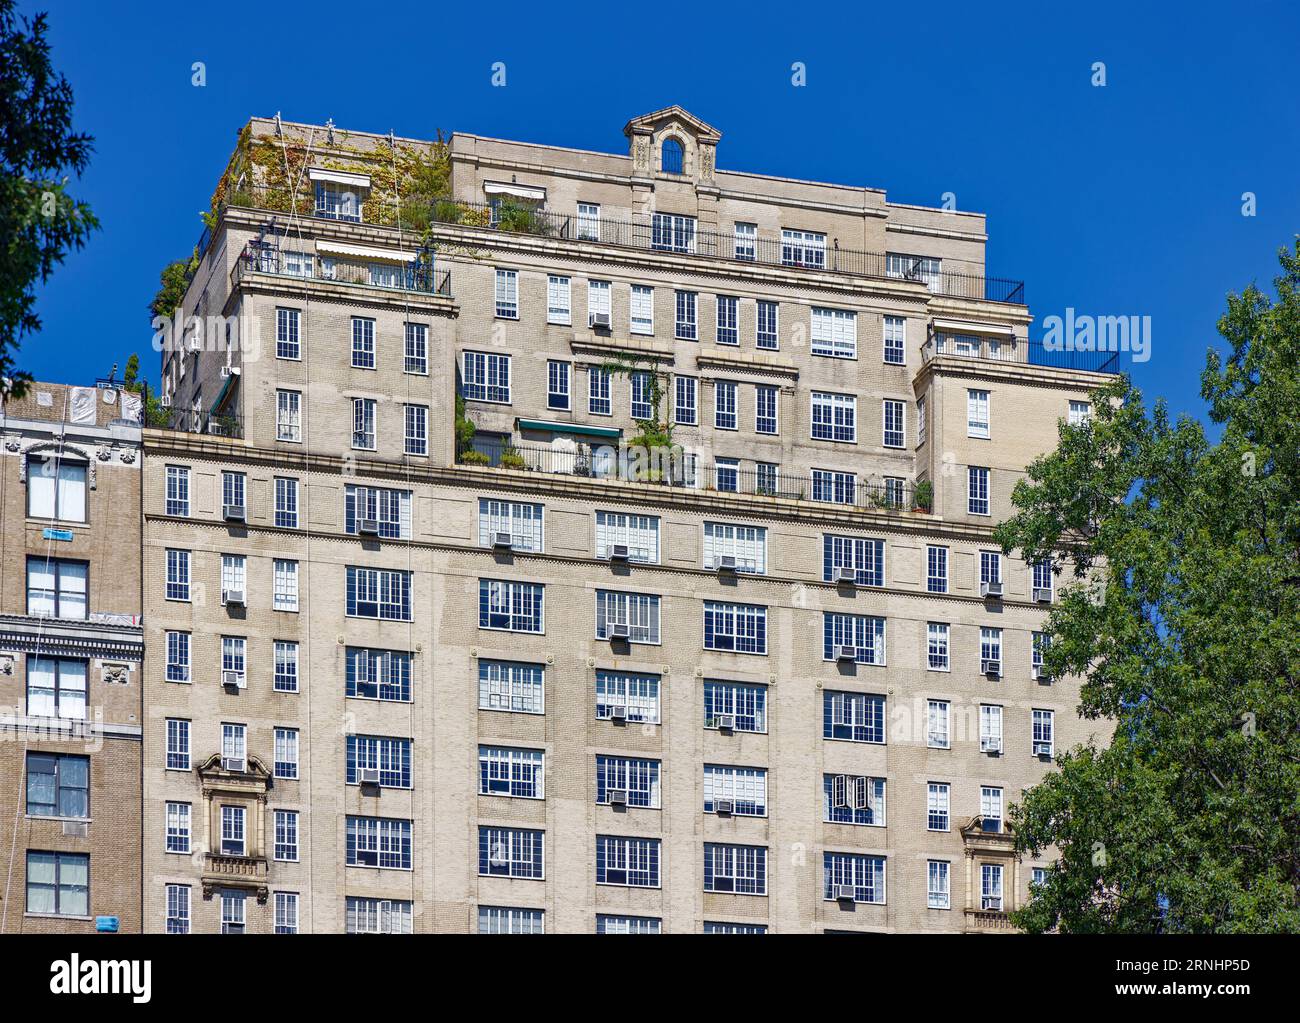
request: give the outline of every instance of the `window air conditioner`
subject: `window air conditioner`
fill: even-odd
[[[513,548],[512,533],[505,531],[498,531],[493,533],[492,545],[493,549],[504,550],[509,550]]]
[[[981,751],[990,754],[1001,754],[1002,742],[1000,737],[983,737],[981,740]]]
[[[1033,745],[1034,754],[1041,757],[1045,756],[1050,757],[1052,754],[1052,744],[1049,742],[1035,742]]]
[[[223,589],[222,594],[223,602],[229,606],[245,606],[245,595],[243,590],[237,590],[233,589],[225,590]]]
[[[363,767],[358,769],[358,784],[380,786],[380,770],[376,767]]]
[[[630,640],[630,626],[625,623],[614,623],[609,626],[610,640],[616,640],[620,639],[625,640]]]
[[[230,772],[243,773],[245,769],[245,764],[243,758],[223,757],[221,761],[222,769]]]
[[[847,901],[852,902],[855,898],[855,888],[851,885],[838,885],[835,889],[835,897],[837,901]]]
[[[608,793],[608,801],[610,805],[627,805],[628,801],[628,794],[626,790],[620,789],[611,789]]]
[[[609,330],[611,325],[610,314],[601,312],[591,312],[589,315],[589,327],[595,329],[600,329]]]
[[[981,673],[987,676],[994,677],[1001,677],[1001,664],[1000,660],[981,660]]]
[[[734,573],[737,567],[735,557],[730,555],[721,555],[717,561],[717,571],[720,573]]]
[[[735,714],[718,714],[716,718],[717,727],[719,731],[730,732],[734,730],[735,724]]]
[[[630,555],[629,546],[625,544],[612,544],[609,548],[609,560],[612,562],[625,562],[629,560]]]
[[[357,520],[358,535],[378,536],[379,532],[379,524],[377,519],[364,518]]]
[[[1049,588],[1043,588],[1035,587],[1033,590],[1033,601],[1040,603],[1045,603],[1050,604],[1052,601],[1052,590]]]
[[[980,591],[981,597],[1001,597],[1003,592],[1002,583],[999,581],[985,581],[981,582]]]
[[[834,648],[834,659],[838,662],[852,662],[856,660],[856,647],[848,645],[839,645]]]
[[[246,520],[246,514],[244,505],[240,504],[228,504],[223,506],[223,516],[225,520],[242,522]]]
[[[1031,670],[1032,678],[1043,684],[1050,684],[1051,680],[1050,676],[1046,672],[1042,665],[1034,665]]]
[[[718,799],[714,801],[715,812],[720,815],[731,815],[734,811],[734,801],[729,799]]]
[[[222,685],[228,687],[243,688],[245,677],[243,672],[232,670],[224,670],[222,673]]]
[[[857,578],[857,574],[854,568],[846,566],[842,566],[838,568],[835,582],[844,583],[856,584]]]

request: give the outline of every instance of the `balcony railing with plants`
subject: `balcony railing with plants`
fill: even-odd
[[[248,273],[268,274],[277,276],[352,284],[384,289],[444,296],[451,296],[451,274],[449,270],[438,270],[433,266],[431,253],[426,250],[416,251],[410,263],[363,262],[297,251],[283,250],[274,245],[252,241],[246,245],[231,273],[232,283],[237,284]]]
[[[157,421],[149,424],[152,428],[237,439],[243,438],[244,425],[242,417],[234,415],[193,410],[162,408]]]
[[[1047,348],[1043,342],[1021,338],[992,337],[946,333],[936,333],[921,346],[922,362],[928,362],[937,355],[1030,365],[1043,367],[1104,373],[1119,373],[1119,353],[1110,351],[1067,351]]]

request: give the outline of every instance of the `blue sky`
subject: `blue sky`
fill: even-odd
[[[1071,306],[1083,314],[1152,316],[1152,357],[1130,368],[1147,395],[1165,395],[1174,409],[1200,414],[1199,375],[1228,291],[1254,280],[1271,287],[1278,249],[1300,229],[1300,111],[1292,81],[1300,17],[1292,3],[1158,5],[1091,3],[1078,12],[1043,3],[844,5],[843,12],[805,19],[795,5],[667,5],[650,20],[641,6],[488,4],[459,19],[428,3],[265,5],[19,1],[20,11],[49,10],[55,62],[74,86],[77,128],[96,136],[96,153],[79,189],[105,225],[84,250],[71,256],[40,295],[43,335],[25,341],[19,363],[43,380],[88,381],[137,350],[151,378],[158,377],[146,309],[162,265],[189,252],[202,230],[199,218],[243,121],[257,114],[425,138],[439,128],[607,151],[625,151],[621,128],[630,116],[678,103],[722,130],[719,167],[885,188],[893,201],[938,205],[952,191],[959,207],[989,214],[989,274],[1023,279],[1039,337],[1042,318]],[[491,87],[491,64],[506,63],[507,87]],[[806,64],[807,86],[791,87],[791,64]],[[1257,216],[1242,217],[1242,192],[1256,193]],[[206,87],[190,84],[195,60],[206,64]],[[1095,61],[1106,63],[1106,87],[1090,84]]]

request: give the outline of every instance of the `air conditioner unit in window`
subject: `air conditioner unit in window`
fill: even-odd
[[[729,799],[716,799],[714,803],[715,812],[720,815],[731,815],[734,811],[734,801]]]
[[[245,606],[245,595],[243,590],[227,589],[223,589],[222,594],[222,601],[228,606]]]
[[[855,898],[855,888],[851,885],[838,885],[835,889],[835,897],[837,901],[847,901],[852,902]]]
[[[609,548],[609,552],[608,557],[611,562],[625,562],[629,560],[630,556],[629,546],[625,544],[612,544]]]
[[[626,790],[620,789],[611,789],[608,793],[608,801],[610,805],[627,805],[628,801],[628,795]]]
[[[380,770],[376,767],[363,767],[358,769],[357,774],[359,784],[363,785],[380,786]]]
[[[229,688],[243,688],[245,679],[245,676],[243,672],[232,670],[224,670],[222,673],[222,685]]]
[[[1001,664],[1000,660],[981,660],[981,673],[990,677],[1001,677]]]
[[[1032,678],[1043,684],[1050,684],[1052,680],[1041,665],[1034,665],[1031,669]]]
[[[1052,590],[1049,588],[1043,588],[1035,587],[1033,590],[1033,601],[1040,603],[1046,603],[1050,604],[1052,601]]]
[[[357,527],[359,535],[377,536],[379,533],[379,524],[377,519],[364,518],[357,520]]]
[[[246,520],[246,513],[244,505],[240,504],[228,504],[223,506],[223,516],[225,520],[242,522]]]
[[[88,822],[84,821],[65,821],[62,824],[62,833],[64,837],[79,837],[84,838],[88,836]]]
[[[856,660],[856,647],[849,645],[839,645],[834,648],[834,659],[838,662],[852,662]]]
[[[737,566],[735,557],[730,555],[722,555],[717,560],[717,571],[720,573],[735,573]]]
[[[610,329],[611,323],[610,314],[602,312],[591,312],[589,315],[589,327],[593,329],[602,329],[606,330]]]
[[[498,531],[493,533],[492,542],[493,549],[502,550],[511,550],[513,547],[512,533],[505,531]]]
[[[716,723],[719,731],[730,732],[734,730],[735,724],[735,714],[720,714],[716,716]]]
[[[981,597],[1001,597],[1003,592],[1002,583],[999,581],[982,581],[980,587],[980,591]]]
[[[1052,754],[1052,744],[1049,742],[1035,742],[1033,745],[1034,755],[1041,757],[1050,757]]]
[[[610,640],[630,640],[630,626],[625,623],[614,623],[609,626]]]
[[[839,583],[845,583],[856,584],[857,578],[857,574],[854,568],[846,566],[840,566],[836,573],[835,581]]]
[[[616,721],[625,721],[627,717],[627,708],[623,705],[611,705],[609,708],[609,719]]]
[[[241,758],[223,757],[221,761],[222,769],[230,772],[243,773],[245,769],[245,761]]]
[[[990,754],[996,755],[1001,753],[1002,743],[1000,737],[985,737],[981,739],[981,751]]]

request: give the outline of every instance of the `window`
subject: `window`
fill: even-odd
[[[406,323],[404,327],[404,369],[406,373],[423,375],[428,373],[427,340],[428,327],[424,324]]]
[[[823,647],[823,659],[830,661],[838,661],[837,648],[843,646],[852,647],[855,663],[869,665],[885,665],[885,619],[880,617],[824,612]]]
[[[882,442],[885,447],[901,448],[905,446],[905,402],[886,398],[883,402],[883,419]]]
[[[1030,889],[1040,889],[1048,884],[1048,868],[1040,867],[1032,867],[1031,874]]]
[[[299,608],[298,593],[298,562],[294,560],[273,559],[273,609],[279,611],[297,612]]]
[[[298,778],[299,750],[299,732],[296,728],[275,727],[274,732],[274,777],[282,779],[293,780]]]
[[[825,234],[798,230],[783,229],[781,233],[781,260],[784,265],[806,267],[819,269],[825,267],[826,238]]]
[[[927,705],[927,744],[928,748],[943,749],[950,749],[950,705],[948,701],[940,700],[928,700]]]
[[[684,253],[693,253],[695,249],[696,219],[692,217],[658,213],[654,213],[652,223],[652,247],[657,250]]]
[[[508,404],[511,400],[511,356],[504,354],[465,351],[463,355],[463,394],[466,399]]]
[[[739,463],[737,459],[729,458],[718,458],[715,463],[715,481],[716,489],[720,492],[739,492]]]
[[[588,284],[588,302],[589,324],[594,326],[594,318],[597,314],[612,319],[612,290],[610,281],[590,280]]]
[[[26,911],[31,914],[70,916],[88,916],[90,911],[89,896],[89,854],[28,851],[26,863]]]
[[[917,442],[918,446],[924,445],[926,441],[927,421],[927,412],[926,397],[923,395],[917,398]]]
[[[813,355],[852,359],[856,357],[857,332],[856,327],[856,313],[852,311],[813,307],[811,315],[811,350]]]
[[[533,799],[544,799],[544,755],[542,750],[521,749],[480,745],[478,749],[479,779],[479,794],[485,795]]]
[[[950,908],[950,865],[947,861],[929,860],[927,864],[927,907],[931,909],[939,909],[946,910]]]
[[[346,785],[360,784],[360,770],[364,768],[375,768],[379,769],[381,788],[411,789],[411,739],[360,735],[348,735],[346,739]]]
[[[823,534],[823,579],[827,582],[838,582],[840,569],[847,569],[852,571],[855,584],[869,586],[884,586],[884,568],[885,540]]]
[[[289,892],[274,892],[274,920],[273,925],[275,934],[298,934],[298,894]]]
[[[873,743],[885,743],[885,697],[876,695],[826,690],[823,694],[823,737],[827,739]]]
[[[1001,553],[996,551],[980,551],[980,583],[1000,584],[1002,580],[1001,573]]]
[[[731,296],[717,296],[716,325],[717,329],[716,340],[719,345],[738,345],[739,341],[738,322],[738,298]]]
[[[982,831],[990,833],[1002,833],[1002,799],[1003,789],[996,787],[981,787],[981,797],[980,812],[982,824]]]
[[[299,678],[298,662],[299,648],[297,641],[274,641],[273,690],[277,692],[294,693],[298,692],[299,686],[298,682]]]
[[[27,613],[33,616],[83,620],[87,618],[88,562],[28,557],[27,562]]]
[[[611,392],[611,371],[592,366],[588,370],[589,400],[589,413],[597,415],[612,415]]]
[[[410,491],[385,488],[344,485],[344,524],[346,533],[355,535],[371,528],[365,523],[372,523],[378,536],[390,539],[409,539],[411,534],[411,515],[412,495]]]
[[[766,705],[767,687],[760,685],[707,679],[704,684],[704,728],[717,730],[721,716],[730,716],[731,731],[761,733],[766,733]]]
[[[412,901],[351,897],[345,898],[346,934],[412,934],[413,905]]]
[[[275,477],[275,526],[283,528],[298,528],[298,480],[291,478]]]
[[[544,586],[538,584],[481,579],[480,583],[479,604],[479,628],[541,634],[544,630],[543,605]]]
[[[703,567],[707,570],[716,570],[724,557],[730,557],[737,572],[764,574],[766,570],[766,528],[705,521],[704,526],[704,540]]]
[[[778,431],[778,387],[766,385],[757,385],[755,389],[756,411],[755,429],[758,434],[776,435]]]
[[[1001,674],[1001,650],[1002,630],[998,628],[980,627],[980,674]]]
[[[168,682],[191,683],[191,664],[190,659],[191,635],[187,632],[167,631],[165,635],[166,665],[165,670],[165,677]]]
[[[949,625],[945,623],[939,623],[929,622],[927,626],[927,666],[929,670],[946,671],[950,670],[949,651]]]
[[[704,892],[727,892],[750,895],[766,895],[766,848],[756,846],[704,843]]]
[[[659,888],[660,840],[653,838],[635,838],[598,835],[596,839],[596,884],[632,887]]]
[[[616,710],[621,710],[624,718],[628,723],[658,724],[660,720],[660,675],[604,670],[597,670],[596,675],[596,718],[606,720],[613,719]]]
[[[624,625],[628,627],[628,643],[658,644],[660,640],[660,598],[656,595],[637,594],[597,589],[595,611],[595,634],[597,639],[608,640],[613,634],[613,625]]]
[[[1044,656],[1050,642],[1047,634],[1040,632],[1033,632],[1031,647],[1031,674],[1034,679],[1046,680],[1044,668]]]
[[[1003,907],[1003,866],[996,864],[987,864],[981,864],[981,909],[987,911],[1001,911]]]
[[[221,727],[222,731],[222,740],[221,755],[223,762],[229,761],[233,763],[232,770],[243,771],[246,764],[246,740],[247,730],[245,725],[234,723],[223,723]]]
[[[630,414],[632,419],[636,421],[645,421],[654,419],[651,374],[639,371],[629,374],[630,394]]]
[[[1081,426],[1087,424],[1091,417],[1091,407],[1089,402],[1071,400],[1069,403],[1068,420],[1067,421],[1069,426]]]
[[[684,171],[684,150],[681,142],[673,137],[664,140],[661,146],[661,169],[663,173],[668,174],[681,175]]]
[[[887,364],[901,365],[905,364],[905,320],[901,317],[885,316],[883,323],[883,361]]]
[[[950,787],[948,783],[936,783],[932,782],[927,784],[927,830],[947,832],[950,826],[950,813],[949,809]]]
[[[166,722],[166,769],[190,770],[190,720],[168,718]]]
[[[173,934],[188,934],[190,930],[190,887],[186,885],[169,884],[165,886],[166,910],[166,933]]]
[[[763,817],[767,816],[767,774],[766,769],[704,764],[703,813],[721,813],[728,806],[732,815]],[[725,804],[724,809],[720,809],[719,803]]]
[[[410,573],[405,571],[366,569],[348,565],[346,588],[346,615],[354,617],[399,621],[411,621]]]
[[[221,920],[221,934],[246,934],[246,917],[245,913],[246,899],[246,893],[242,891],[224,890],[220,892]]]
[[[735,222],[734,227],[734,246],[733,253],[736,260],[755,261],[756,257],[757,237],[757,225],[752,223]]]
[[[697,294],[689,291],[675,291],[675,337],[687,340],[697,340]]]
[[[1002,706],[982,704],[979,709],[980,747],[981,752],[988,753],[1001,753],[1003,744],[1003,730],[1002,726],[1003,710]]]
[[[630,332],[634,334],[650,335],[654,334],[654,320],[653,287],[633,284],[630,290]]]
[[[1044,591],[1047,601],[1051,602],[1054,582],[1053,564],[1050,558],[1034,561],[1031,567],[1032,575],[1032,587],[1035,592],[1034,596],[1037,600],[1041,594],[1037,591]]]
[[[571,279],[567,276],[548,275],[547,282],[547,322],[553,324],[570,325],[572,321],[571,314]]]
[[[867,826],[884,826],[886,822],[885,813],[885,801],[886,785],[885,779],[860,776],[824,774],[823,779],[823,820],[828,822]]]
[[[367,450],[375,450],[377,445],[376,428],[376,415],[377,403],[375,399],[356,398],[352,399],[353,415],[352,448]]]
[[[856,398],[851,395],[829,393],[813,391],[811,395],[811,438],[844,442],[856,442]]]
[[[659,562],[659,543],[660,521],[657,516],[632,514],[619,512],[596,511],[595,520],[595,557],[602,560],[610,558],[612,547],[616,544],[627,546],[629,561],[654,564]]]
[[[968,513],[974,515],[989,515],[989,468],[968,467]]]
[[[517,551],[539,553],[543,550],[543,506],[539,503],[527,503],[481,498],[479,502],[479,542],[482,547],[493,547],[497,533],[506,533],[510,535],[512,549]]]
[[[777,350],[778,346],[778,330],[779,306],[777,302],[765,300],[757,300],[756,330],[756,346],[761,349]]]
[[[427,406],[407,403],[404,407],[404,453],[413,456],[427,456],[429,429],[428,424],[429,410]]]
[[[488,710],[535,714],[544,714],[544,665],[489,660],[483,659],[479,661],[478,706],[480,710]]]
[[[537,830],[503,828],[479,826],[479,874],[483,876],[503,876],[519,878],[540,879],[544,877],[544,832]]]
[[[989,399],[989,391],[983,390],[967,389],[967,396],[968,437],[986,439],[990,437]]]
[[[1052,756],[1054,751],[1054,710],[1034,708],[1032,712],[1032,739],[1034,755],[1040,755]]]
[[[89,818],[89,785],[90,757],[75,755],[28,752],[26,758],[26,814],[33,816],[83,818]]]
[[[316,191],[315,216],[323,218],[361,222],[361,203],[357,193],[351,190],[352,186],[347,186],[321,181],[316,181]]]
[[[220,853],[226,856],[244,856],[246,852],[246,808],[241,805],[220,805],[221,838]]]
[[[946,593],[948,589],[948,551],[947,547],[928,545],[927,550],[927,591],[933,593]]]
[[[478,910],[478,934],[544,934],[544,910],[532,909],[480,906]]]
[[[698,421],[697,382],[695,377],[676,376],[675,383],[674,421],[678,425],[696,425]]]
[[[222,678],[224,683],[228,677],[234,677],[239,688],[244,688],[247,682],[246,671],[246,639],[242,637],[223,636],[221,640],[222,658]]]
[[[661,933],[661,922],[660,918],[634,916],[598,914],[596,920],[596,934],[625,934],[656,935]]]
[[[376,368],[375,333],[375,322],[372,318],[355,317],[351,318],[351,364],[354,368],[371,369]]]
[[[703,925],[703,933],[708,934],[767,934],[767,925],[705,921]]]
[[[518,274],[515,270],[496,269],[495,274],[495,315],[500,318],[518,319]]]
[[[346,863],[350,866],[366,866],[387,869],[411,870],[412,864],[411,820],[361,816],[346,816]]]
[[[921,281],[926,284],[931,291],[939,292],[941,284],[941,260],[937,258],[893,253],[886,253],[886,273],[887,277]]]
[[[579,202],[577,206],[577,240],[600,241],[600,208],[598,204]]]
[[[851,505],[855,503],[856,481],[855,473],[817,469],[812,469],[812,499],[816,501]]]
[[[837,901],[842,887],[852,888],[852,902],[857,903],[880,904],[885,903],[885,857],[854,854],[824,852],[824,900]]]
[[[557,410],[569,410],[571,406],[571,364],[563,361],[551,360],[547,364],[547,408]]]
[[[165,514],[172,516],[188,517],[190,508],[190,469],[185,466],[167,466],[165,484]]]
[[[278,861],[295,862],[299,859],[298,834],[299,815],[297,811],[276,809],[273,814],[273,858]]]
[[[766,642],[767,608],[762,606],[714,601],[704,601],[704,649],[766,655]]]
[[[597,755],[596,762],[597,804],[608,804],[612,802],[610,792],[617,791],[625,794],[627,806],[656,809],[660,808],[660,760]]]
[[[776,463],[760,462],[755,462],[755,493],[759,495],[774,496],[778,495],[780,482],[779,477],[779,467]]]
[[[278,441],[291,442],[301,442],[301,392],[286,390],[277,390],[276,437]]]
[[[300,309],[276,308],[276,357],[281,359],[296,360],[301,359],[300,332]]]
[[[223,605],[233,600],[237,603],[246,597],[247,592],[246,581],[246,558],[242,555],[222,555],[221,562],[221,601]]]
[[[246,489],[246,477],[244,473],[228,472],[222,472],[222,492],[223,506],[231,508],[246,509],[245,497]]]
[[[35,717],[39,716],[78,720],[85,720],[87,703],[87,661],[78,659],[45,657],[29,654],[27,658],[27,715]]]
[[[347,697],[377,700],[383,702],[409,702],[411,698],[411,654],[400,651],[351,647],[346,647],[345,693]]]
[[[28,497],[27,515],[31,518],[77,522],[86,522],[86,490],[88,466],[84,463],[68,462],[60,456],[47,456],[31,455],[27,463]]]

